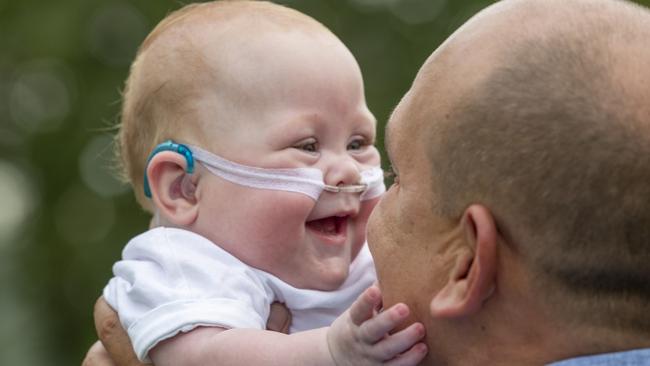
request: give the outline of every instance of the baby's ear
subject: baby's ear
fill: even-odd
[[[149,162],[146,171],[154,205],[160,216],[172,224],[180,226],[188,226],[196,220],[198,212],[198,202],[195,195],[195,185],[192,181],[191,175],[186,172],[187,168],[187,163],[185,157],[175,152],[169,151],[163,151],[154,155]]]

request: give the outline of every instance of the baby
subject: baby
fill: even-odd
[[[126,89],[118,144],[120,157],[139,202],[154,214],[153,228],[129,241],[102,296],[117,311],[139,359],[160,365],[211,364],[234,365],[332,365],[415,364],[423,358],[427,348],[420,342],[425,329],[418,323],[396,330],[409,314],[403,303],[377,313],[381,298],[374,284],[374,265],[364,241],[367,218],[384,190],[379,154],[375,147],[375,120],[365,103],[360,69],[348,49],[320,23],[294,10],[266,2],[232,1],[189,5],[165,18],[144,41],[132,66]],[[283,302],[293,315],[290,335],[264,330],[271,302]]]

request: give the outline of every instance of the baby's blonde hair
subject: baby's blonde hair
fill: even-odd
[[[248,28],[241,31],[262,31],[254,28],[261,25],[255,20],[264,19],[263,25],[281,29],[309,29],[330,32],[315,20],[295,10],[263,1],[227,0],[188,5],[170,14],[160,22],[146,38],[138,50],[125,86],[119,131],[115,138],[115,153],[122,179],[132,185],[138,202],[146,210],[153,212],[152,202],[144,196],[143,187],[144,175],[148,156],[155,146],[168,139],[189,143],[205,144],[205,136],[199,123],[192,122],[196,116],[190,102],[200,96],[200,86],[211,82],[215,71],[207,61],[201,49],[192,42],[196,33],[187,32],[187,29],[206,28],[228,24],[233,20],[239,18],[251,19]]]

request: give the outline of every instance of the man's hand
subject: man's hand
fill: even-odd
[[[101,342],[102,341],[97,340],[91,347],[87,353],[82,363],[82,366],[99,366],[97,365],[106,366],[117,366],[113,362],[110,356]]]
[[[424,326],[420,323],[414,323],[404,329],[391,334],[388,333],[394,329],[409,316],[409,308],[404,304],[396,304],[384,312],[376,313],[381,304],[381,293],[375,285],[366,290],[344,314],[335,320],[328,332],[328,343],[331,355],[338,366],[365,366],[384,365],[401,366],[416,365],[425,357],[427,350],[426,345],[420,342],[425,335]]]
[[[83,362],[82,366],[146,366],[146,364],[139,362],[134,352],[129,338],[126,332],[122,327],[117,314],[106,302],[101,296],[95,304],[94,313],[95,327],[100,340],[93,345],[88,352]]]
[[[291,314],[287,308],[283,303],[275,302],[271,304],[269,317],[267,321],[267,330],[275,331],[281,333],[288,334],[290,327],[292,319]]]
[[[89,350],[83,362],[82,366],[144,366],[148,365],[139,362],[134,352],[128,335],[122,327],[117,314],[106,302],[101,296],[95,304],[94,317],[96,330],[100,340],[94,344]],[[281,303],[272,303],[271,309],[266,329],[284,333],[288,333],[291,322],[291,315],[287,308]]]

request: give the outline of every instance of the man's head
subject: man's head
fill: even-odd
[[[257,1],[219,1],[188,6],[164,19],[145,40],[132,67],[126,90],[118,146],[130,181],[141,204],[155,212],[163,225],[181,227],[203,235],[245,263],[273,274],[295,287],[325,290],[337,289],[347,278],[350,264],[364,244],[367,218],[378,199],[360,200],[361,193],[322,193],[317,199],[291,190],[263,189],[212,174],[200,160],[192,174],[186,174],[188,162],[177,152],[162,151],[147,159],[155,146],[168,139],[194,146],[252,170],[309,168],[323,174],[318,182],[331,186],[360,185],[363,171],[379,166],[380,158],[375,146],[375,119],[366,106],[361,72],[354,57],[338,38],[314,19],[283,6]],[[142,193],[145,167],[152,198],[148,201]]]
[[[650,335],[650,265],[650,104],[650,48],[650,11],[622,1],[519,1],[503,1],[481,12],[450,37],[425,63],[412,87],[396,109],[387,128],[387,147],[400,181],[390,189],[371,218],[369,237],[387,303],[408,299],[421,318],[429,320],[432,360],[464,360],[457,352],[464,352],[469,359],[497,363],[522,353],[519,362],[541,363],[576,352],[593,352],[648,344]],[[578,334],[571,346],[554,345]]]

